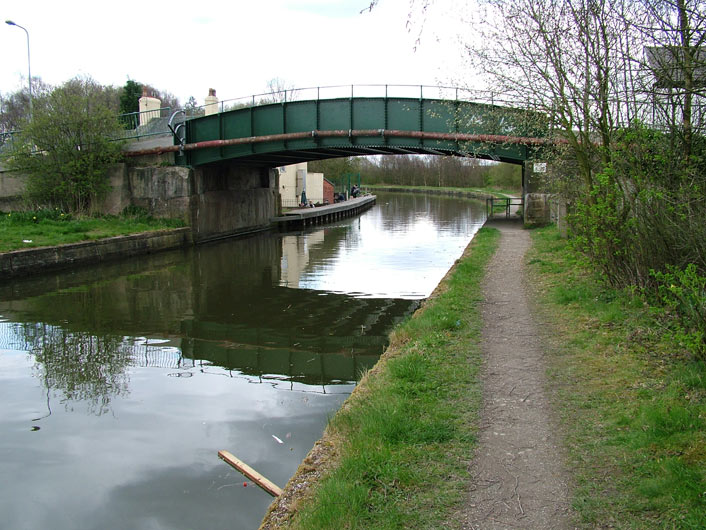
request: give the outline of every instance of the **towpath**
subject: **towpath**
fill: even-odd
[[[483,287],[484,301],[482,308],[484,365],[482,374],[484,391],[478,447],[471,466],[472,479],[464,517],[464,529],[480,530],[493,529],[570,529],[570,505],[568,489],[568,475],[563,465],[563,456],[546,390],[546,367],[541,337],[529,307],[523,257],[530,244],[530,234],[517,221],[499,220],[487,223],[501,231],[500,246],[488,268]]]

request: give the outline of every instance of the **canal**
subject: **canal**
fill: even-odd
[[[216,457],[219,450],[228,450],[283,487],[356,383],[360,373],[373,365],[386,346],[388,333],[429,295],[484,221],[484,206],[477,201],[424,195],[379,193],[376,206],[356,218],[296,233],[267,233],[91,267],[0,284],[0,529],[256,529],[272,498]]]

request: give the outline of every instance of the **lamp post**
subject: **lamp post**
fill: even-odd
[[[11,20],[5,20],[6,24],[20,28],[25,31],[27,38],[28,71],[29,97],[29,107],[30,120],[31,122],[33,110],[32,105],[32,83],[31,72],[30,53],[30,49],[29,34],[27,29]]]

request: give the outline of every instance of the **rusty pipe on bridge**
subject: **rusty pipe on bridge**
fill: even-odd
[[[367,129],[360,130],[353,129],[349,130],[319,130],[291,133],[287,133],[220,140],[211,140],[186,144],[182,146],[166,146],[142,150],[126,151],[124,155],[130,157],[148,155],[157,155],[171,152],[186,151],[217,147],[222,147],[280,141],[286,141],[313,138],[355,137],[382,137],[411,138],[425,140],[469,142],[487,142],[518,145],[541,146],[567,142],[562,139],[551,139],[527,137],[516,137],[505,135],[454,133],[376,129]]]

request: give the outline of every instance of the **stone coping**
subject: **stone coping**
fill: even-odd
[[[174,229],[153,231],[56,246],[32,248],[0,253],[0,281],[12,278],[40,273],[50,270],[66,269],[76,265],[95,263],[182,247],[194,243],[190,226]]]

